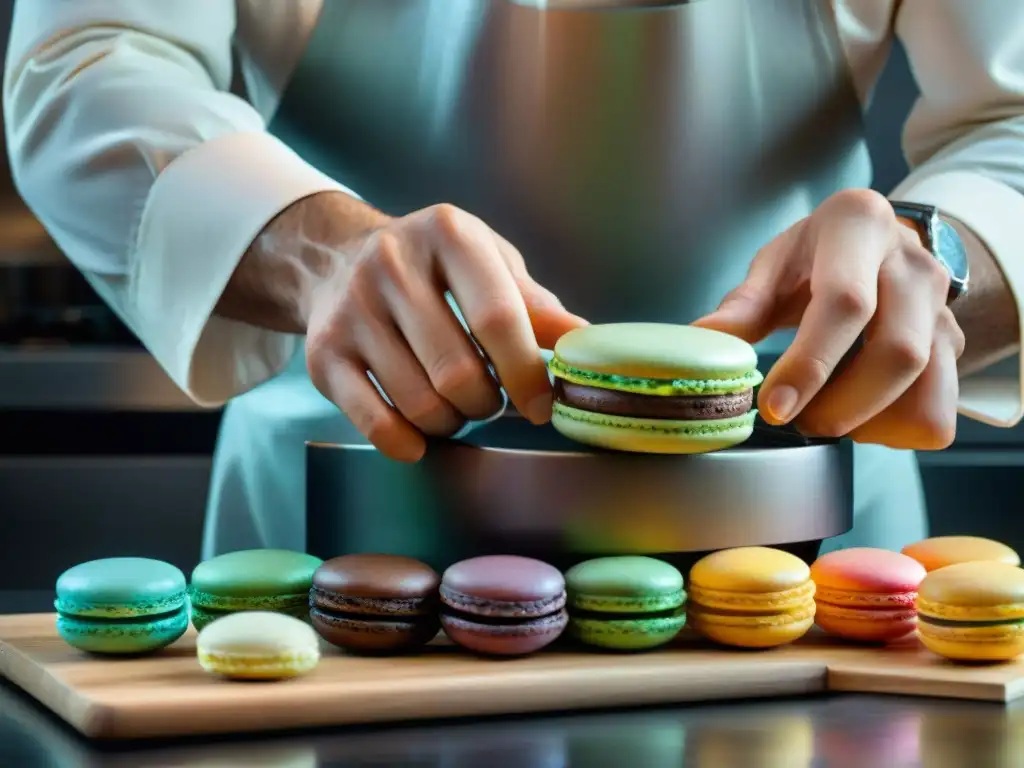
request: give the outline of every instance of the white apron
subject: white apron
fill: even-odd
[[[701,0],[626,11],[586,9],[565,0],[329,0],[270,129],[316,165],[388,213],[399,215],[439,202],[451,202],[480,216],[519,247],[535,277],[562,298],[568,308],[594,322],[638,320],[688,322],[710,311],[742,279],[756,250],[841,188],[869,186],[870,168],[858,103],[827,5],[813,0]],[[363,442],[354,429],[310,384],[301,353],[283,374],[229,403],[224,415],[208,504],[203,556],[248,547],[305,547],[305,441]],[[824,550],[863,544],[896,549],[927,534],[924,500],[915,455],[873,446],[856,446],[854,465],[855,529],[824,543]],[[767,339],[759,351],[777,355],[791,339],[791,333]]]

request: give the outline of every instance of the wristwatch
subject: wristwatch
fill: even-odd
[[[944,267],[950,275],[950,286],[946,304],[950,304],[967,293],[969,278],[969,268],[968,257],[965,246],[955,228],[940,216],[937,208],[933,206],[899,201],[890,202],[898,218],[906,219],[915,226],[921,238],[922,243]]]

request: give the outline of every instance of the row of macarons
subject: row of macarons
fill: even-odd
[[[235,645],[273,639],[267,616],[292,617],[309,623],[325,641],[352,652],[409,654],[429,642],[441,627],[452,642],[480,654],[506,656],[533,653],[565,633],[586,645],[614,650],[647,650],[671,642],[687,623],[698,634],[725,646],[764,648],[794,641],[816,624],[835,636],[866,642],[886,642],[909,635],[917,626],[924,645],[952,659],[1014,659],[1024,648],[1024,574],[1015,551],[995,541],[973,537],[938,537],[909,546],[902,553],[864,548],[841,550],[820,557],[812,566],[781,550],[764,547],[729,548],[704,557],[692,567],[685,588],[683,574],[664,560],[637,556],[602,557],[582,562],[564,574],[546,562],[517,556],[484,556],[461,561],[440,574],[417,559],[383,554],[346,555],[325,561],[304,553],[270,549],[231,552],[198,564],[187,587],[182,572],[167,563],[141,558],[115,558],[84,563],[63,573],[57,582],[57,631],[69,644],[87,651],[112,654],[149,652],[173,643],[184,633],[190,618],[202,636]],[[255,612],[265,618],[237,616]]]

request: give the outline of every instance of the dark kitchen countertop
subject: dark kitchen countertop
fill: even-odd
[[[382,766],[522,768],[599,767],[660,768],[694,767],[737,768],[777,766],[781,768],[956,766],[1020,766],[1024,751],[1024,706],[888,696],[833,695],[766,701],[735,702],[648,709],[418,724],[401,727],[354,728],[293,734],[98,746],[89,744],[10,685],[0,683],[0,766],[69,768],[111,766],[128,768],[242,766],[258,768],[332,768],[336,766]],[[0,592],[0,614],[50,610],[50,594]]]

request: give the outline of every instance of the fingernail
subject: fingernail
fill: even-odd
[[[550,420],[552,409],[552,395],[550,392],[536,397],[528,403],[526,416],[533,424],[541,424]]]
[[[788,385],[780,385],[772,389],[767,400],[766,409],[770,417],[777,422],[784,423],[789,420],[797,403],[799,395],[796,389]]]

